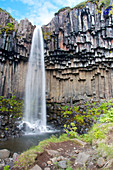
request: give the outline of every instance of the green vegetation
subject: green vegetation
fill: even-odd
[[[88,1],[84,1],[74,7],[76,9],[85,7]]]
[[[61,9],[56,13],[54,14],[57,15],[58,14],[62,11],[64,11],[69,8],[70,10],[73,9],[78,9],[86,7],[86,5],[88,2],[93,3],[95,3],[97,6],[98,12],[101,13],[101,9],[103,6],[105,10],[109,5],[112,5],[113,6],[112,0],[87,0],[85,1],[84,1],[80,3],[74,7],[73,8],[67,7]],[[110,13],[113,13],[111,10]]]
[[[0,34],[2,34],[4,32],[8,33],[7,34],[11,33],[15,30],[14,25],[14,23],[9,23],[4,27],[3,28],[1,24],[0,27]]]
[[[43,38],[46,40],[51,38],[51,35],[49,30],[48,29],[44,32],[45,31],[42,31],[43,35]]]
[[[80,134],[86,133],[91,127],[91,126],[99,120],[100,123],[113,122],[113,99],[112,99],[107,102],[108,101],[104,101],[100,104],[99,102],[95,102],[91,103],[92,102],[87,102],[83,105],[70,107],[66,106],[62,108],[62,112],[66,123],[65,124],[64,126],[66,133],[72,137],[77,136],[76,132],[78,132]]]
[[[15,168],[23,168],[27,170],[31,164],[32,166],[37,156],[37,153],[42,153],[47,146],[49,146],[49,143],[54,143],[72,140],[72,138],[78,138],[92,145],[96,145],[96,147],[97,151],[100,156],[104,154],[106,155],[106,158],[112,158],[113,156],[112,145],[108,145],[107,142],[110,135],[112,136],[113,130],[113,108],[112,110],[113,104],[113,99],[112,99],[107,102],[108,101],[103,101],[102,103],[96,102],[90,102],[92,101],[87,102],[83,105],[70,107],[66,106],[62,108],[62,112],[64,113],[64,118],[67,118],[67,122],[64,126],[66,133],[62,134],[58,139],[55,135],[50,138],[40,142],[38,146],[35,146],[23,153],[18,157],[15,163]],[[90,129],[87,134],[78,135],[76,123],[81,126],[82,125],[80,124],[85,125],[85,123],[88,123],[89,129]],[[71,165],[68,161],[67,163],[68,167],[67,166],[67,170],[71,170],[72,169]],[[58,164],[58,163],[54,164],[57,168]],[[92,122],[93,120],[93,124],[92,127],[90,126]],[[91,123],[88,122],[92,121],[91,122]],[[98,124],[97,122],[98,119]]]
[[[70,126],[65,124],[64,127],[66,129],[64,129],[66,133],[71,137],[69,138],[77,138],[78,137],[77,134],[76,130],[77,128],[73,122],[69,124],[71,125]]]
[[[58,10],[57,14],[56,12],[55,15],[59,14],[59,13],[68,9],[70,9],[70,7],[63,7],[65,8],[60,8],[62,9]]]
[[[13,24],[14,20],[13,18],[10,14],[10,13],[7,12],[7,11],[0,8],[0,12],[2,12],[10,16],[8,17],[11,18],[11,23],[7,23],[6,27],[5,25],[4,27],[2,22],[0,26],[0,34],[3,34],[1,33],[6,32],[6,34],[13,33],[11,32],[16,31],[14,26],[14,22]]]
[[[8,166],[7,164],[4,168],[4,170],[10,170],[9,164]]]
[[[44,148],[50,144],[48,143],[56,143],[66,141],[71,139],[65,134],[64,134],[62,135],[58,138],[56,136],[52,136],[51,138],[41,141],[38,146],[33,147],[28,150],[20,155],[16,161],[15,162],[15,166],[14,166],[15,168],[18,167],[20,168],[25,167],[23,168],[27,170],[29,166],[33,164],[35,161],[36,155],[37,157],[37,152],[43,152]]]
[[[68,132],[72,137],[74,134],[72,136],[72,132],[75,133],[75,137],[76,135],[75,131],[81,134],[84,133],[86,133],[86,129],[88,130],[92,125],[93,123],[97,121],[97,119],[101,113],[102,111],[103,110],[99,107],[99,103],[91,103],[87,102],[87,103],[81,106],[74,106],[69,108],[68,106],[63,107],[62,110],[63,115],[66,123],[65,123],[64,127],[67,134]]]
[[[3,96],[1,96],[0,99],[0,114],[5,114],[10,116],[14,118],[21,117],[22,116],[23,102],[20,100],[15,98],[17,97],[13,96],[10,98],[6,98]]]
[[[0,10],[0,12],[5,12],[3,13],[8,14],[11,19],[14,20],[12,16],[11,17],[10,13],[5,10],[4,11],[1,7]]]
[[[102,142],[98,144],[98,148],[97,149],[98,153],[100,156],[105,155],[108,159],[112,159],[113,157],[113,147]]]
[[[104,125],[100,124],[94,124],[93,126],[88,133],[81,136],[83,140],[89,143],[90,144],[91,144],[95,141],[97,140],[101,140],[106,138],[106,135],[109,131],[109,126],[113,126],[113,123],[109,123],[111,124],[102,124]]]
[[[112,0],[88,0],[83,2],[82,2],[76,6],[74,7],[76,9],[85,7],[88,2],[94,3],[98,6],[96,7],[101,10],[102,7],[107,8],[112,2]],[[73,9],[73,8],[72,8],[72,9]]]

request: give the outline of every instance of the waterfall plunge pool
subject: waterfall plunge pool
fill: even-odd
[[[17,153],[21,153],[27,150],[31,147],[38,145],[40,141],[44,140],[45,139],[49,138],[53,135],[57,136],[57,137],[61,135],[62,133],[62,131],[57,131],[53,132],[45,132],[37,134],[27,135],[23,135],[19,137],[13,138],[11,138],[6,141],[0,141],[0,149],[8,149],[11,153],[12,154],[16,152]]]

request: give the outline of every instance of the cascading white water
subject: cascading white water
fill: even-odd
[[[44,50],[42,33],[41,28],[37,27],[36,27],[33,34],[31,50],[28,66],[28,70],[27,74],[25,92],[25,107],[24,122],[30,127],[27,129],[31,128],[36,130],[34,131],[44,131],[46,128],[46,110],[45,91],[45,75],[44,56]]]

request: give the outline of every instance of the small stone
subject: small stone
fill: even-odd
[[[96,149],[96,145],[92,146],[92,149],[95,150]]]
[[[75,153],[78,154],[79,152],[79,150],[75,150]]]
[[[32,170],[42,170],[42,168],[36,164],[33,168],[29,169]]]
[[[57,161],[60,161],[66,159],[62,156],[59,156],[57,159]]]
[[[0,159],[2,159],[9,158],[10,152],[9,150],[5,149],[1,150],[0,151]]]
[[[57,158],[55,157],[51,159],[52,163],[53,163],[57,162]]]
[[[65,161],[62,161],[58,162],[59,169],[60,168],[64,169],[67,168],[67,164],[66,166],[67,162]]]
[[[103,157],[100,157],[97,161],[97,166],[100,168],[104,166],[105,165],[105,161]]]
[[[57,149],[57,151],[62,151],[63,149],[64,148],[61,148]]]
[[[52,161],[47,161],[47,164],[50,165],[52,164]]]

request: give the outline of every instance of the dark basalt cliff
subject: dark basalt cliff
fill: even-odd
[[[58,13],[56,15],[49,24],[43,27],[43,31],[45,42],[45,47],[46,51],[45,53],[45,57],[47,80],[47,91],[48,101],[55,102],[74,102],[81,99],[100,98],[108,98],[113,97],[113,18],[112,14],[108,15],[109,11],[101,6],[101,12],[98,8],[99,4],[87,2],[85,7],[77,9],[78,8],[69,9],[71,8],[66,8]]]
[[[7,96],[11,91],[11,93],[15,93],[18,97],[22,97],[24,93],[25,83],[26,71],[27,67],[27,63],[30,51],[32,36],[34,28],[34,26],[27,20],[29,19],[21,20],[20,23],[19,23],[12,18],[6,11],[0,10],[0,95],[5,95]]]
[[[48,25],[42,26],[43,34],[44,38],[45,54],[46,78],[47,100],[49,102],[74,102],[82,99],[99,98],[109,98],[113,97],[113,19],[112,14],[108,16],[108,9],[106,9],[100,4],[95,1],[95,3],[91,2],[87,2],[85,5],[78,8],[76,7],[72,9],[68,8],[68,7],[64,9],[59,11]],[[2,10],[0,13],[0,25],[2,25],[0,35],[0,95],[8,95],[9,92],[15,92],[16,95],[22,97],[24,93],[25,82],[25,78],[27,65],[27,61],[29,56],[31,43],[32,35],[34,28],[30,22],[26,19],[21,21],[19,24],[6,13]],[[13,32],[8,23],[14,22],[14,27]]]

